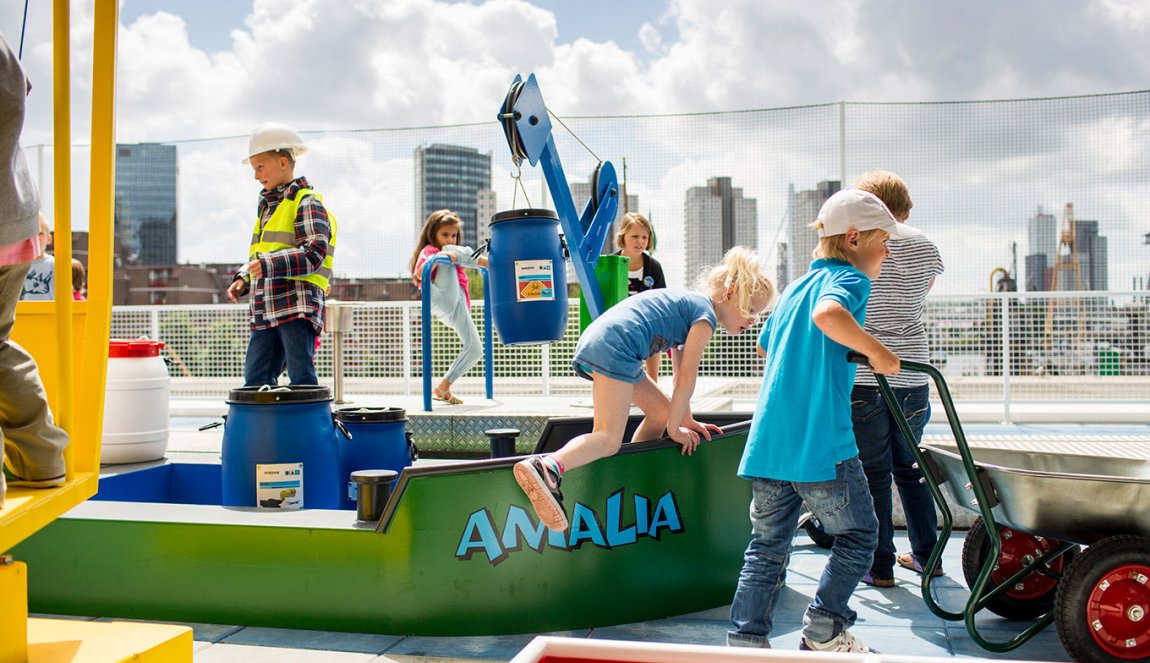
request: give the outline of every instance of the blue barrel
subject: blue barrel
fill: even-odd
[[[327,386],[293,386],[261,391],[257,386],[232,389],[227,400],[229,411],[225,422],[222,446],[222,502],[223,506],[258,507],[266,509],[339,508],[341,501],[339,456],[334,435],[335,430],[330,404],[333,398]]]
[[[557,214],[552,210],[522,209],[503,212],[493,215],[490,226],[491,239],[488,262],[491,301],[493,321],[503,343],[510,345],[524,345],[554,342],[563,338],[567,323],[568,303],[565,261]]]
[[[383,408],[344,408],[336,410],[334,417],[350,434],[350,439],[337,431],[335,436],[339,449],[341,482],[346,488],[342,491],[341,508],[355,510],[357,503],[350,475],[360,470],[392,470],[397,473],[413,463],[415,454],[407,436],[405,409],[384,406]]]

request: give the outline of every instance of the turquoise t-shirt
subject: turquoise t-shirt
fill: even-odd
[[[835,464],[858,454],[852,424],[850,395],[853,385],[856,365],[846,360],[848,348],[828,338],[813,322],[812,315],[819,302],[830,299],[839,302],[862,326],[871,283],[868,277],[848,263],[836,260],[821,259],[813,262],[808,273],[788,287],[764,325],[758,344],[767,351],[764,378],[738,473],[743,478],[757,477],[799,482],[813,482],[835,479]]]

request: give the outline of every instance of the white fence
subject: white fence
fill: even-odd
[[[1145,292],[1090,292],[1068,293],[1000,293],[959,296],[933,296],[928,299],[925,318],[932,363],[942,368],[957,401],[1055,401],[1095,402],[1150,401],[1150,299]],[[203,394],[205,389],[216,394],[242,380],[244,354],[249,333],[246,305],[114,307],[112,321],[112,338],[150,337],[166,342],[175,396]],[[356,304],[352,330],[343,336],[345,378],[351,393],[420,394],[421,364],[421,309],[418,302],[374,302]],[[566,334],[560,342],[538,346],[506,346],[495,342],[493,368],[497,395],[590,394],[590,384],[573,376],[570,362],[578,335],[578,301],[572,299]],[[707,384],[717,385],[711,394],[753,399],[760,385],[761,363],[754,350],[758,327],[736,337],[719,333],[708,346],[700,371]],[[441,377],[460,349],[453,331],[433,322],[433,372]],[[321,378],[333,376],[332,335],[326,333],[316,361]],[[459,385],[461,393],[481,393],[485,367],[481,361]],[[471,308],[480,333],[484,334],[481,300]]]

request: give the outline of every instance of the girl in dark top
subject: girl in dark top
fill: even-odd
[[[647,218],[637,213],[632,212],[625,214],[621,222],[620,229],[616,235],[616,246],[620,249],[614,254],[629,257],[629,294],[633,295],[653,288],[665,288],[666,284],[661,264],[647,252],[655,249],[655,235],[651,224]]]
[[[629,280],[629,296],[648,290],[667,287],[661,264],[647,252],[654,251],[656,240],[652,225],[646,217],[633,211],[624,215],[615,239],[618,250],[615,255],[621,255],[629,258],[628,276]],[[645,363],[647,373],[657,383],[662,354],[657,354],[648,358]]]

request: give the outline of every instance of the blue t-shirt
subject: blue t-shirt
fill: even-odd
[[[743,478],[759,477],[785,481],[812,482],[835,479],[835,464],[858,454],[852,424],[850,395],[853,385],[856,365],[846,360],[848,348],[830,339],[813,322],[812,315],[817,305],[824,300],[838,301],[862,326],[871,285],[868,277],[848,263],[837,260],[821,259],[813,262],[808,273],[788,287],[763,327],[759,343],[767,352],[764,378],[738,473]]]
[[[572,366],[580,376],[590,379],[593,372],[631,383],[642,381],[644,374],[644,361],[649,357],[684,343],[691,327],[699,321],[705,321],[714,329],[716,325],[715,311],[710,296],[694,291],[655,288],[627,298],[610,308],[589,324],[577,342]]]

